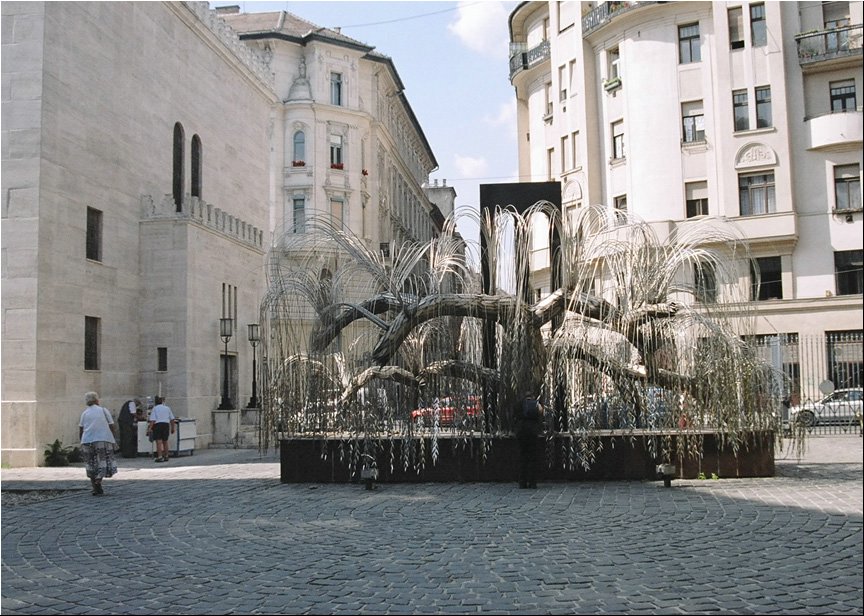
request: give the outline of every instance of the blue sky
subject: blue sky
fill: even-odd
[[[342,33],[376,48],[379,52],[391,57],[405,87],[405,94],[431,146],[440,167],[429,179],[444,180],[457,191],[456,205],[478,208],[480,183],[516,182],[517,164],[514,91],[508,75],[508,17],[518,3],[489,0],[457,2],[350,1],[246,2],[234,1],[210,2],[211,6],[238,5],[246,13],[285,10],[325,28],[341,27]],[[459,226],[466,239],[477,239],[472,228]]]

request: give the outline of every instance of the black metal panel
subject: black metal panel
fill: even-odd
[[[560,208],[562,203],[561,188],[561,183],[557,181],[547,182],[530,182],[487,184],[480,184],[480,204],[481,212],[486,209],[494,209],[498,205],[505,206],[512,205],[521,214],[539,201],[548,201]]]

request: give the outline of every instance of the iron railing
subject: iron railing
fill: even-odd
[[[799,34],[796,37],[799,65],[806,65],[829,60],[862,54],[862,30],[863,26],[859,24],[834,28],[816,32]]]
[[[636,8],[657,3],[653,1],[606,1],[582,17],[582,36],[586,36],[605,25],[618,16]]]
[[[511,80],[515,74],[522,70],[526,70],[550,58],[550,44],[549,40],[545,40],[531,49],[527,49],[524,44],[511,44],[510,71]]]

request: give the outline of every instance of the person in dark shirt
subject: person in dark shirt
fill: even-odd
[[[528,392],[517,404],[515,410],[515,417],[516,435],[520,451],[520,466],[519,487],[533,489],[537,487],[537,480],[539,460],[539,451],[538,440],[542,430],[543,408],[532,392]]]

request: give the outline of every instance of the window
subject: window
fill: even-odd
[[[678,27],[679,49],[679,63],[684,64],[701,62],[701,53],[699,23],[683,25]]]
[[[750,11],[751,46],[756,47],[765,46],[767,43],[767,31],[765,17],[765,4],[750,4]]]
[[[168,368],[168,351],[167,347],[157,347],[157,371],[162,372],[167,372]]]
[[[686,213],[686,217],[689,218],[708,215],[708,205],[707,182],[690,182],[685,184]]]
[[[836,30],[850,24],[850,19],[849,2],[843,1],[828,1],[822,3],[823,21],[825,30]],[[842,31],[828,32],[825,37],[825,47],[827,52],[835,52],[839,50],[849,49],[849,30],[840,30]]]
[[[343,140],[341,135],[330,135],[330,164],[331,168],[339,169],[343,169]]]
[[[756,110],[757,128],[764,128],[772,126],[771,95],[770,87],[765,86],[755,88]]]
[[[830,92],[831,112],[855,111],[856,107],[856,94],[855,81],[851,79],[829,83]]]
[[[561,138],[560,158],[561,172],[562,174],[568,169],[566,157],[569,150],[567,142],[569,137],[565,135],[565,136]]]
[[[577,168],[580,166],[579,147],[579,133],[580,132],[576,131],[571,134],[572,160],[573,168]]]
[[[191,145],[191,196],[202,198],[202,146],[200,137],[197,134],[192,136]]]
[[[620,78],[620,55],[619,50],[617,47],[608,51],[608,75],[610,80]]]
[[[694,267],[694,290],[696,301],[703,303],[715,303],[717,298],[716,277],[714,266],[711,263],[703,262],[697,262]]]
[[[330,74],[330,101],[332,105],[342,106],[342,74],[334,72]]]
[[[827,340],[827,357],[830,368],[829,377],[837,388],[861,387],[864,368],[864,337],[861,330],[852,331],[826,331]]]
[[[860,168],[858,164],[834,166],[835,206],[835,210],[841,211],[846,210],[858,210],[862,209],[860,182]]]
[[[781,259],[778,255],[777,257],[764,257],[755,259],[755,267],[753,261],[751,261],[751,299],[755,301],[761,301],[773,299],[782,299],[782,278]]]
[[[862,294],[864,291],[864,277],[862,277],[862,266],[864,266],[864,251],[860,250],[849,250],[845,251],[836,251],[834,255],[835,267],[836,295],[849,295]]]
[[[567,98],[567,82],[566,65],[560,66],[558,71],[559,87],[559,102],[565,102]]]
[[[607,61],[607,78],[603,86],[608,90],[611,90],[620,86],[621,82],[620,59],[619,48],[616,47],[607,51],[606,55]]]
[[[292,221],[292,229],[293,233],[305,233],[305,196],[296,196],[293,198]]]
[[[776,212],[774,173],[768,173],[739,175],[739,200],[740,216],[746,216]]]
[[[702,100],[682,103],[682,117],[683,143],[705,142],[703,105]]]
[[[185,140],[183,126],[178,122],[174,125],[173,140],[173,174],[172,191],[177,213],[182,211],[182,203],[184,187],[184,142]]]
[[[627,224],[628,215],[627,214],[627,199],[626,195],[616,196],[614,200],[615,216],[617,225],[623,225]]]
[[[102,261],[102,219],[103,215],[101,211],[89,207],[87,208],[86,233],[86,258],[91,260],[98,261]]]
[[[623,121],[621,120],[612,123],[612,159],[621,159],[625,158],[624,145],[624,136]]]
[[[305,163],[305,133],[302,131],[296,131],[293,136],[293,162],[294,166],[303,166],[297,163]]]
[[[330,199],[330,212],[332,225],[337,229],[342,229],[345,221],[344,216],[344,201],[340,199]]]
[[[544,87],[545,97],[545,113],[544,117],[549,117],[553,114],[552,90],[552,86],[551,82],[547,82]]]
[[[554,161],[555,159],[554,148],[549,148],[547,151],[547,178],[551,181],[554,177]]]
[[[801,381],[799,339],[798,333],[789,333],[765,334],[751,336],[743,336],[744,341],[748,343],[759,359],[777,370],[782,370],[785,380],[783,387],[784,394],[788,395],[793,404],[800,402],[800,385]]]
[[[731,50],[744,48],[743,12],[741,7],[737,7],[728,9],[728,21],[730,45]]]
[[[750,126],[749,123],[748,94],[746,90],[737,90],[733,92],[734,129],[734,131],[740,131],[749,130]]]
[[[100,342],[101,318],[85,316],[84,364],[84,370],[100,370]]]

